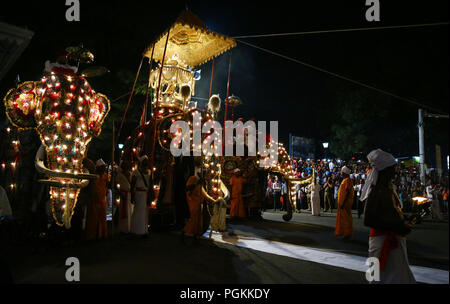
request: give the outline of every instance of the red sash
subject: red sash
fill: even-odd
[[[399,244],[398,235],[392,232],[373,229],[371,227],[369,236],[372,237],[381,236],[385,236],[381,250],[378,258],[380,263],[380,270],[384,270],[389,256],[390,251],[394,250],[394,249],[398,248]]]

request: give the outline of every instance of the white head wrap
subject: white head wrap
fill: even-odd
[[[346,174],[350,175],[351,171],[347,166],[343,166],[341,170],[341,172],[342,172]]]
[[[391,154],[381,150],[382,149],[378,149],[370,152],[367,156],[367,158],[372,167],[371,171],[367,177],[362,192],[360,200],[363,201],[368,198],[372,188],[376,185],[378,178],[378,172],[397,164],[396,160]]]
[[[96,161],[96,167],[98,167],[106,165],[106,163],[102,160],[104,159],[100,159]]]
[[[149,160],[148,159],[147,155],[144,155],[138,158],[139,162],[140,163],[141,163],[145,160]]]

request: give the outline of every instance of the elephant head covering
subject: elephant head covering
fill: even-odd
[[[371,172],[368,175],[363,188],[360,201],[363,201],[367,199],[370,193],[372,188],[376,185],[378,178],[378,173],[383,170],[387,168],[397,164],[395,159],[392,154],[386,152],[380,149],[378,149],[370,152],[367,156],[367,158],[372,168]]]

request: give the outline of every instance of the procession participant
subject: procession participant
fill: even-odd
[[[288,197],[287,184],[285,180],[283,179],[281,182],[281,195],[280,199],[281,203],[281,210],[287,211],[287,207],[286,205],[288,201]]]
[[[414,277],[410,269],[407,254],[406,240],[405,236],[411,232],[411,224],[406,221],[400,206],[398,195],[394,189],[392,181],[395,175],[396,160],[391,154],[378,149],[369,153],[367,157],[373,168],[364,186],[361,197],[362,200],[366,200],[366,206],[364,216],[364,224],[370,228],[369,243],[369,257],[375,257],[379,259],[380,264],[380,281],[371,283],[392,283],[396,284],[415,283]]]
[[[242,175],[242,171],[237,167],[234,171],[234,175],[230,178],[231,194],[231,199],[230,218],[246,218],[246,212],[242,195],[242,190],[243,184],[247,181]]]
[[[216,231],[222,232],[226,231],[226,213],[228,206],[226,201],[229,199],[230,194],[227,188],[224,183],[220,180],[220,191],[222,195],[217,199],[213,209],[213,214],[211,215],[210,226],[211,226],[210,233],[210,238],[213,230]],[[222,197],[223,194],[223,199]]]
[[[448,214],[448,199],[449,191],[448,187],[445,186],[442,191],[443,205],[443,210],[445,214]]]
[[[86,213],[87,209],[92,203],[94,191],[94,185],[95,181],[90,181],[88,185],[80,190],[76,206],[75,205],[74,211],[71,222],[71,226],[69,234],[71,235],[72,239],[78,242],[83,240],[85,236],[86,218]],[[82,162],[84,168],[88,170],[90,174],[95,174],[96,170],[96,166],[93,161],[86,157]]]
[[[353,234],[353,229],[352,208],[354,192],[353,187],[353,183],[349,176],[351,171],[348,167],[344,166],[341,170],[341,176],[344,178],[339,188],[337,203],[337,211],[336,222],[335,235],[339,237],[339,236],[343,236],[342,240],[346,240],[350,239]]]
[[[119,211],[118,209],[119,215],[118,231],[125,233],[130,233],[131,229],[131,218],[133,211],[133,206],[131,203],[131,166],[130,162],[123,162],[121,166],[117,168],[117,173],[116,177],[117,189],[119,193],[120,200]]]
[[[320,187],[319,180],[320,179],[316,178],[317,179],[310,184],[311,195],[311,199],[312,215],[315,216],[320,216]]]
[[[190,176],[186,184],[186,199],[189,207],[190,215],[189,219],[184,228],[181,235],[183,240],[185,234],[192,235],[196,244],[198,240],[198,237],[202,235],[203,231],[203,217],[202,206],[205,199],[209,201],[214,203],[218,203],[221,198],[215,199],[208,195],[206,191],[203,186],[204,180],[202,169],[199,163],[197,163],[195,169],[194,175]]]
[[[139,164],[137,169],[132,173],[131,180],[131,201],[134,206],[131,221],[131,232],[144,238],[148,235],[149,199],[153,189],[151,182],[150,164],[148,157],[145,155],[139,158]]]
[[[274,176],[274,179],[272,183],[272,195],[274,203],[274,211],[276,211],[280,204],[281,190],[281,185],[277,176]]]
[[[106,200],[108,177],[106,170],[107,167],[105,162],[100,158],[96,163],[96,174],[99,175],[99,178],[95,179],[93,189],[93,198],[91,203],[87,209],[87,217],[86,238],[87,240],[102,239],[107,237],[106,212]]]
[[[300,187],[299,194],[298,193],[299,201],[298,206],[299,204],[298,212],[300,212],[300,209],[306,209],[306,192],[305,187]]]

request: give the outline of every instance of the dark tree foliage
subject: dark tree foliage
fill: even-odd
[[[338,95],[336,105],[336,109],[334,113],[335,121],[331,127],[332,137],[331,135],[330,148],[331,152],[338,157],[346,159],[358,153],[366,153],[370,147],[370,143],[374,141],[369,131],[373,126],[373,122],[375,118],[383,118],[386,114],[386,107],[380,106],[380,102],[376,100],[378,97],[359,90],[355,90],[348,93]]]

